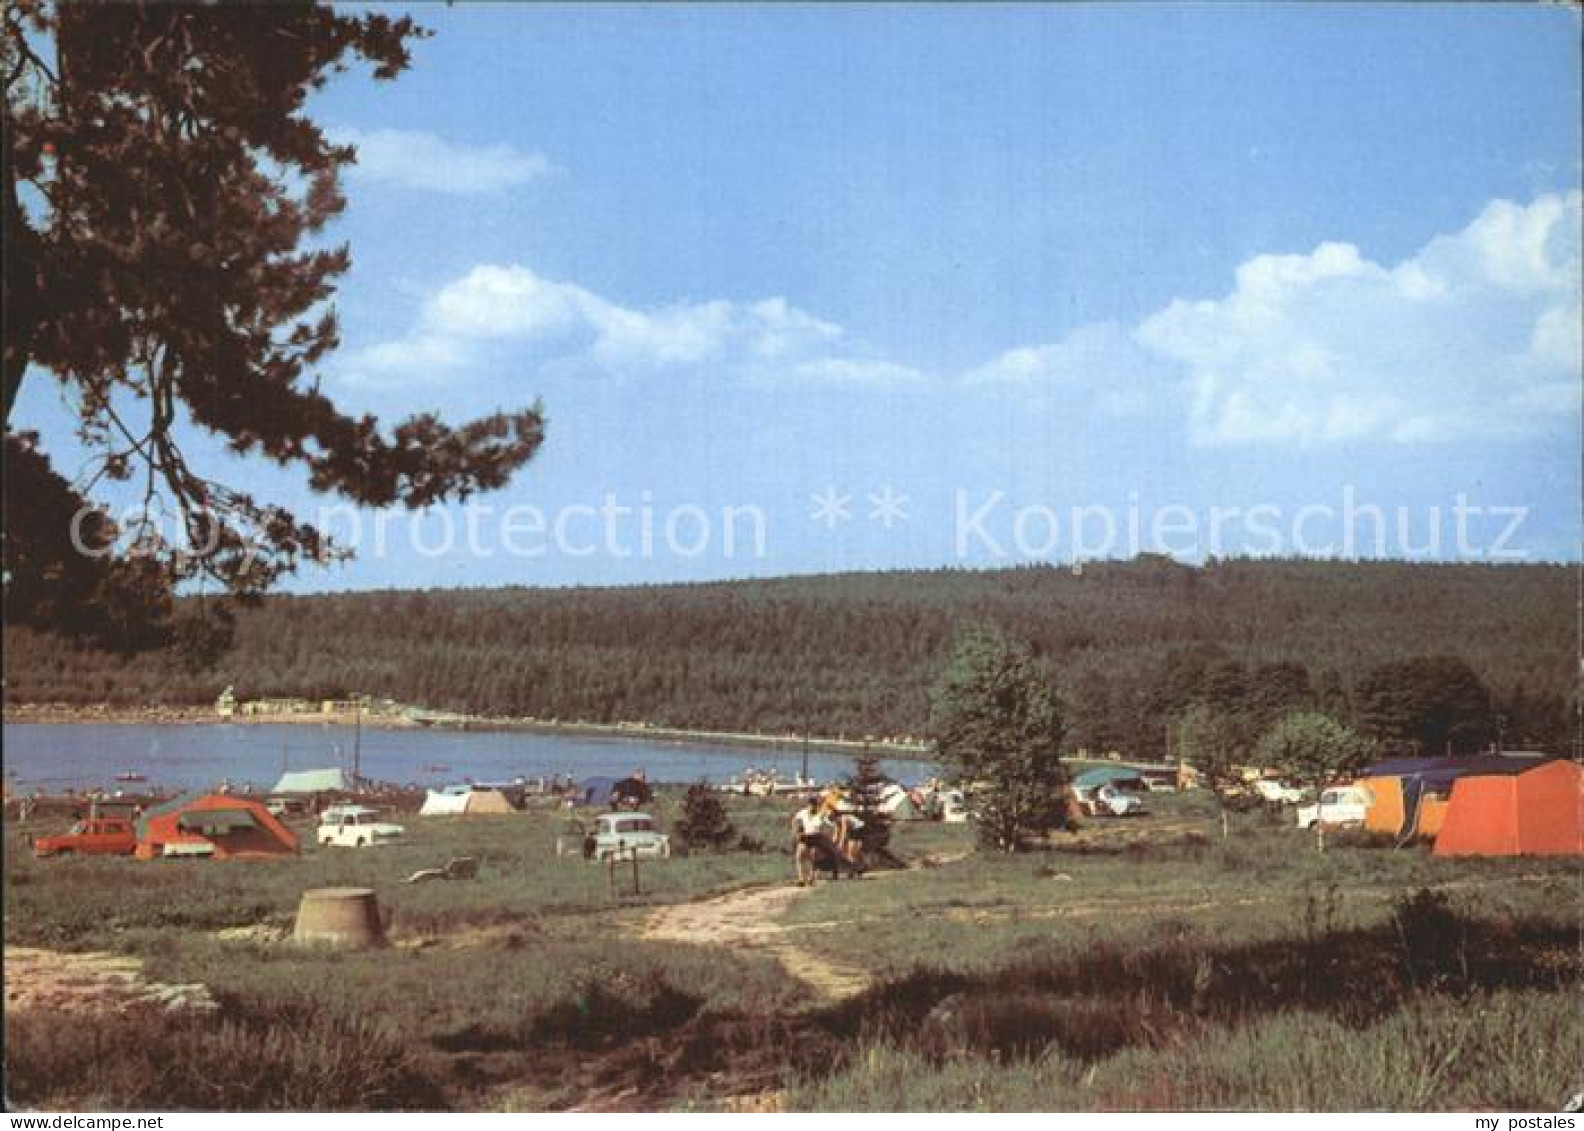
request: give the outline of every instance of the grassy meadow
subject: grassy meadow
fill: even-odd
[[[85,1028],[79,1018],[34,1011],[6,1016],[6,1088],[12,1103],[47,1108],[425,1109],[524,1110],[573,1107],[714,1109],[744,1105],[816,1110],[1315,1109],[1556,1108],[1584,1083],[1579,927],[1584,911],[1578,860],[1443,860],[1361,836],[1334,838],[1323,855],[1285,817],[1239,813],[1224,843],[1210,807],[1192,795],[1153,798],[1154,814],[1054,835],[1047,850],[1010,857],[975,853],[967,826],[899,824],[892,847],[912,868],[822,885],[787,904],[775,923],[807,959],[868,972],[869,988],[839,1001],[814,993],[765,948],[642,939],[643,920],[657,907],[790,882],[786,822],[793,802],[731,798],[731,819],[759,848],[644,862],[636,896],[624,869],[613,892],[605,868],[553,853],[561,816],[545,812],[481,818],[406,818],[408,843],[381,850],[318,850],[280,861],[35,860],[16,824],[5,827],[6,945],[137,955],[152,980],[205,983],[221,1006],[214,1014],[116,1016]],[[362,953],[300,948],[282,940],[305,888],[373,886],[388,916],[392,946]],[[404,876],[463,854],[480,859],[478,880],[404,885]],[[668,825],[679,798],[667,793],[657,808]]]

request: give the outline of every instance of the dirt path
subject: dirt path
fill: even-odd
[[[749,889],[699,902],[664,906],[649,913],[638,928],[639,937],[654,940],[729,947],[738,952],[762,953],[777,960],[790,974],[804,982],[829,1001],[839,1001],[859,993],[871,984],[871,975],[865,970],[825,959],[797,945],[791,937],[796,931],[827,928],[837,924],[802,924],[790,927],[778,921],[788,907],[814,889],[790,885]],[[876,882],[879,874],[862,882]]]
[[[810,894],[815,888],[789,884],[770,887],[755,887],[696,902],[661,906],[646,915],[636,929],[639,938],[729,947],[767,955],[827,1001],[838,1002],[859,994],[873,984],[873,974],[863,968],[822,957],[794,942],[796,933],[856,927],[857,919],[785,924],[780,919],[792,903]],[[928,855],[909,864],[906,870],[869,871],[858,883],[876,883],[914,869],[939,867],[966,858],[967,852]]]
[[[698,902],[665,906],[648,913],[638,928],[639,937],[653,940],[723,946],[765,954],[777,960],[789,973],[811,986],[828,1001],[840,1001],[866,990],[875,979],[869,971],[818,955],[793,941],[799,932],[841,929],[864,930],[863,918],[786,924],[779,920],[791,905],[814,889],[788,885],[744,890]],[[1197,898],[1184,895],[1153,900],[1089,898],[1076,904],[1005,908],[951,908],[938,912],[943,919],[986,925],[1002,922],[1171,914],[1188,915],[1280,902],[1276,895]],[[1511,881],[1507,876],[1446,882],[1432,886],[1442,890],[1473,889]],[[1401,896],[1397,887],[1362,889],[1364,897],[1380,900]],[[900,872],[871,873],[863,882],[876,882]],[[960,854],[928,861],[934,866],[962,858]]]
[[[4,952],[5,1009],[17,1013],[35,1009],[84,1013],[125,1012],[136,1009],[174,1010],[189,1009],[208,1011],[218,1008],[205,986],[199,983],[169,984],[145,980],[142,959],[99,952],[71,954],[33,948],[5,947]]]

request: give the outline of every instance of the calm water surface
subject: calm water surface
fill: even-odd
[[[209,788],[223,780],[269,788],[284,769],[351,768],[355,738],[353,727],[306,724],[187,725],[6,723],[3,728],[5,775],[13,790],[113,787],[115,774],[130,772],[145,774],[151,787]],[[515,732],[474,732],[366,729],[360,735],[360,760],[363,774],[377,781],[431,785],[470,779],[485,781],[568,774],[574,777],[625,776],[641,768],[657,782],[726,781],[750,766],[779,770],[783,777],[795,775],[801,767],[801,752],[625,739],[599,739]],[[810,774],[821,781],[841,778],[852,770],[849,757],[813,752],[809,758]],[[899,760],[886,762],[887,773],[910,785],[933,774],[931,763]]]

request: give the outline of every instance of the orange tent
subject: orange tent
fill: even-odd
[[[1405,811],[1402,778],[1394,776],[1373,776],[1359,779],[1355,784],[1366,789],[1373,800],[1366,813],[1365,824],[1366,829],[1395,836],[1402,830],[1405,820]]]
[[[1455,781],[1434,848],[1434,855],[1584,855],[1584,769],[1574,762],[1553,760],[1513,774],[1497,776],[1480,775],[1463,777]]]
[[[294,854],[298,849],[298,838],[261,804],[248,798],[222,794],[186,795],[149,810],[138,822],[137,857],[147,860],[166,855],[202,854],[222,858],[240,858]]]
[[[1416,835],[1433,840],[1442,829],[1449,803],[1449,798],[1436,795],[1424,795],[1419,802]]]
[[[1415,838],[1433,839],[1441,829],[1448,803],[1447,795],[1420,789],[1410,793],[1405,789],[1404,778],[1392,776],[1374,776],[1360,779],[1356,784],[1365,788],[1374,800],[1366,813],[1365,826],[1367,830],[1394,836],[1411,836]]]

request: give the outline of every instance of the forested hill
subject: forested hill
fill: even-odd
[[[1079,575],[1060,568],[855,574],[643,588],[384,591],[342,595],[278,596],[242,614],[235,649],[215,669],[195,676],[154,657],[123,661],[13,629],[6,633],[7,697],[13,702],[203,703],[231,683],[239,696],[372,694],[440,709],[569,721],[645,721],[682,727],[778,732],[811,729],[827,735],[919,735],[925,730],[927,691],[956,635],[974,625],[992,623],[1045,657],[1063,689],[1073,745],[1159,754],[1166,716],[1212,683],[1220,696],[1283,694],[1347,715],[1360,682],[1383,662],[1421,655],[1460,656],[1489,688],[1507,741],[1567,746],[1574,690],[1576,573],[1574,567],[1234,560],[1195,568],[1147,557],[1131,562],[1090,564]]]

